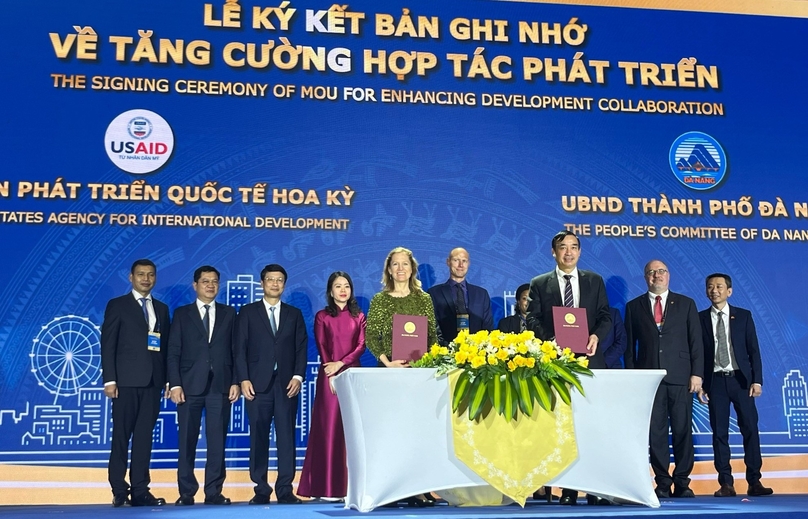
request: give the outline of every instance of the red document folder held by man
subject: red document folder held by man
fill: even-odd
[[[556,337],[556,342],[562,349],[568,347],[575,353],[585,354],[589,337],[587,316],[585,308],[576,308],[553,306],[553,318]]]
[[[414,361],[420,359],[427,350],[428,330],[428,321],[426,316],[412,315],[394,314],[392,326],[392,360],[399,360]]]

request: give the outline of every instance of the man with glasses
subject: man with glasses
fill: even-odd
[[[666,369],[667,373],[657,391],[652,409],[649,438],[651,465],[655,475],[656,486],[655,493],[660,498],[676,497],[681,498],[694,497],[689,477],[694,465],[694,448],[692,434],[692,417],[693,395],[701,390],[703,370],[703,352],[701,327],[695,303],[691,298],[669,291],[670,275],[667,266],[661,260],[652,260],[643,269],[648,292],[627,303],[625,313],[627,340],[625,363],[626,369]],[[675,465],[672,476],[669,472],[670,461],[668,435],[669,424],[672,436]]]
[[[171,400],[177,405],[179,429],[178,484],[180,496],[175,505],[193,505],[199,485],[194,473],[195,457],[203,409],[205,413],[205,429],[207,448],[205,468],[204,501],[205,505],[230,505],[230,500],[221,494],[226,474],[225,467],[225,441],[230,418],[231,405],[241,395],[233,367],[232,338],[236,312],[232,307],[214,302],[219,290],[219,271],[211,266],[201,266],[194,272],[193,285],[196,295],[195,303],[177,308],[173,317],[167,360]]]
[[[305,374],[308,338],[302,312],[297,308],[280,301],[288,277],[285,269],[277,264],[269,264],[260,271],[264,296],[260,301],[245,305],[240,310],[236,321],[234,342],[236,361],[236,372],[245,398],[250,428],[250,476],[255,485],[255,496],[248,502],[252,505],[268,505],[272,490],[267,481],[270,426],[274,418],[278,461],[278,473],[275,488],[278,504],[298,504],[302,501],[292,493],[292,484],[295,474],[295,422],[299,394]]]

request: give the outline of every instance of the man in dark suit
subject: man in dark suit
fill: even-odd
[[[440,330],[443,340],[447,343],[455,339],[461,326],[458,316],[468,316],[468,329],[471,334],[483,330],[493,331],[493,321],[490,298],[488,293],[484,288],[471,284],[466,281],[470,260],[468,252],[462,248],[455,248],[450,253],[446,261],[451,277],[444,283],[433,286],[428,291],[432,299],[438,326]]]
[[[152,434],[159,412],[161,399],[166,392],[166,363],[170,326],[169,310],[165,304],[153,298],[151,292],[156,280],[156,265],[146,258],[133,262],[129,277],[133,291],[108,301],[101,330],[101,355],[105,395],[112,399],[112,416],[113,426],[108,474],[113,494],[113,506],[118,507],[128,504],[135,506],[163,506],[165,499],[154,497],[149,490],[150,477],[149,468],[152,445]],[[130,486],[125,479],[130,438],[131,442],[131,464],[129,468]]]
[[[195,270],[193,286],[198,299],[192,304],[180,307],[174,312],[167,360],[171,399],[177,406],[179,429],[178,484],[180,496],[175,505],[193,505],[199,485],[194,473],[195,457],[203,409],[205,409],[207,453],[205,468],[204,503],[212,505],[230,505],[230,499],[223,496],[221,492],[225,476],[225,440],[230,418],[231,403],[240,397],[240,392],[233,367],[232,339],[236,312],[232,307],[214,302],[219,289],[219,273],[213,266],[202,266]]]
[[[732,473],[729,439],[730,404],[734,406],[743,440],[748,496],[769,496],[774,492],[760,483],[762,463],[758,425],[758,415],[754,399],[762,395],[762,362],[753,318],[748,310],[728,305],[727,300],[732,295],[732,280],[728,274],[716,273],[706,277],[706,295],[713,305],[699,313],[704,342],[704,382],[699,397],[701,402],[709,405],[710,422],[713,433],[714,465],[718,473],[719,490],[713,494],[717,497],[736,497]]]
[[[274,418],[278,459],[278,475],[275,487],[279,504],[298,504],[302,501],[292,493],[292,484],[295,474],[295,443],[294,436],[298,397],[305,373],[308,337],[302,313],[299,309],[280,301],[287,279],[286,271],[281,265],[271,264],[260,271],[264,295],[262,300],[242,307],[236,320],[235,335],[236,371],[245,398],[250,428],[250,476],[255,485],[255,494],[249,504],[268,504],[272,489],[267,482],[268,457],[270,425]]]
[[[649,437],[650,459],[657,486],[655,490],[658,497],[695,497],[689,486],[689,477],[694,465],[694,449],[692,435],[692,417],[693,393],[698,393],[701,388],[704,362],[701,329],[695,302],[686,296],[669,291],[670,274],[667,267],[661,260],[651,260],[643,270],[649,291],[626,304],[625,321],[628,345],[625,356],[625,368],[664,369],[668,371],[658,388],[652,408]],[[669,421],[672,435],[675,466],[672,476],[669,472],[670,461],[668,435]]]
[[[610,315],[612,319],[612,327],[604,340],[599,346],[602,351],[607,368],[612,369],[619,369],[623,368],[622,360],[627,346],[625,325],[618,309],[610,307]]]
[[[586,345],[590,368],[601,369],[606,368],[605,361],[598,345],[610,331],[612,326],[605,286],[602,277],[593,272],[576,268],[580,255],[580,240],[573,232],[564,230],[556,234],[551,241],[552,254],[556,262],[556,267],[553,271],[534,277],[530,284],[527,314],[527,328],[533,331],[540,340],[552,340],[555,336],[553,313],[553,306],[585,308],[590,336]],[[573,505],[577,503],[577,490],[562,489],[561,504]],[[598,502],[596,499],[588,498],[589,503]]]

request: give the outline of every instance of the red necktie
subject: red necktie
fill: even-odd
[[[663,321],[663,312],[661,302],[661,296],[657,295],[655,300],[654,311],[654,318],[657,325],[660,325]]]

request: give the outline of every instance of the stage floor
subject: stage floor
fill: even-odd
[[[524,509],[517,506],[457,508],[441,505],[431,508],[382,508],[366,514],[344,509],[343,505],[310,502],[295,506],[272,504],[268,506],[248,506],[245,502],[223,507],[206,506],[199,504],[189,507],[177,507],[172,504],[158,508],[140,508],[124,507],[115,510],[109,505],[66,505],[0,506],[0,516],[27,518],[54,516],[67,519],[146,518],[196,519],[235,518],[241,519],[266,518],[270,514],[273,519],[313,519],[379,517],[399,517],[429,519],[449,516],[453,519],[487,518],[492,519],[563,517],[567,518],[612,517],[647,517],[664,515],[666,519],[694,519],[695,515],[731,519],[808,519],[808,495],[776,495],[762,498],[725,498],[699,497],[692,499],[664,499],[659,510],[638,506],[617,506],[599,507],[580,505],[572,507],[529,501]]]

